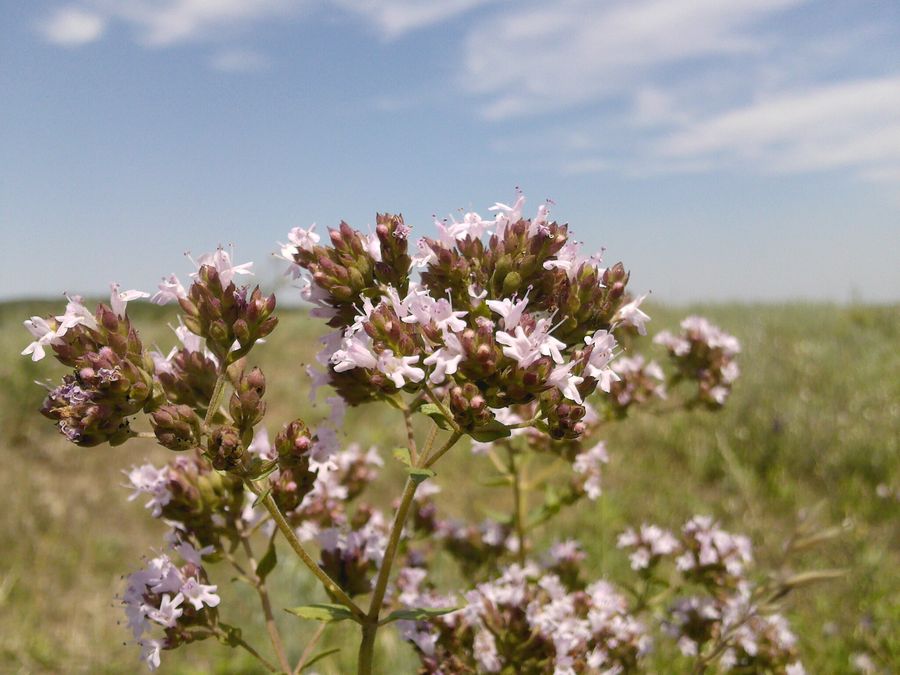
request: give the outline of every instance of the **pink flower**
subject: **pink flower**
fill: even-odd
[[[127,303],[132,300],[151,297],[148,293],[135,290],[121,291],[119,283],[111,283],[110,286],[111,291],[110,306],[114,313],[121,318],[125,316]]]

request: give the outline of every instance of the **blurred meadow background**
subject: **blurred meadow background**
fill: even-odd
[[[845,568],[846,577],[796,591],[788,615],[800,639],[802,657],[810,673],[864,672],[854,667],[864,655],[879,672],[895,672],[900,660],[900,529],[900,306],[850,307],[800,303],[781,305],[722,304],[680,308],[651,307],[653,329],[673,328],[687,311],[700,311],[742,340],[742,375],[724,411],[655,415],[645,409],[603,431],[612,458],[603,478],[604,494],[597,503],[582,502],[543,533],[544,543],[574,535],[589,552],[588,577],[628,577],[627,556],[614,548],[618,532],[647,520],[675,529],[693,513],[713,514],[729,529],[751,535],[761,568],[776,561],[798,521],[812,510],[820,527],[840,526],[842,534],[795,561],[795,568]],[[142,556],[160,545],[161,523],[151,520],[139,501],[128,503],[122,470],[147,458],[161,463],[170,453],[140,438],[118,448],[81,449],[67,444],[37,412],[44,391],[32,381],[62,368],[42,363],[40,370],[17,354],[23,341],[22,316],[52,312],[50,303],[15,303],[0,305],[2,458],[0,559],[0,672],[23,673],[120,673],[140,670],[114,597],[121,591],[121,576],[140,566]],[[320,324],[297,309],[281,312],[281,322],[267,344],[253,352],[268,378],[269,431],[298,415],[311,421],[328,413],[310,406],[302,366],[315,353]],[[447,512],[479,519],[506,494],[478,483],[489,474],[489,462],[460,445],[440,467],[438,506]],[[403,443],[404,432],[397,412],[380,405],[351,410],[344,437],[378,445],[388,461],[374,496],[385,504],[401,487],[403,476],[389,459],[389,450]],[[257,673],[244,655],[210,641],[165,654],[162,673]],[[290,564],[273,575],[276,606],[292,606],[324,598],[308,583],[309,573]],[[230,580],[228,567],[219,564],[212,571],[224,597],[222,617],[257,616],[252,590]],[[172,312],[134,302],[129,309],[148,342],[167,347],[175,338],[166,324]],[[342,624],[332,629],[326,643],[343,651],[318,665],[321,673],[348,672],[355,660],[355,641]],[[389,629],[380,646],[394,673],[414,672],[412,654]],[[296,659],[312,627],[284,613],[279,619]],[[253,643],[265,644],[264,627],[258,622],[247,629]],[[673,672],[671,663],[656,662],[654,672]]]
[[[21,321],[61,310],[62,291],[106,298],[110,281],[151,292],[163,274],[191,269],[180,256],[234,243],[237,263],[254,260],[259,283],[278,292],[282,324],[256,355],[269,380],[270,431],[297,415],[315,420],[301,364],[310,360],[322,325],[309,319],[269,255],[291,227],[348,222],[364,231],[378,211],[402,212],[418,238],[435,218],[512,199],[517,185],[529,196],[528,215],[546,198],[590,252],[607,247],[606,262],[623,261],[633,274],[629,289],[651,295],[652,333],[697,310],[742,341],[741,377],[724,412],[659,415],[641,411],[604,431],[611,457],[600,502],[565,513],[552,536],[577,536],[587,547],[593,577],[624,571],[628,561],[613,548],[618,531],[646,520],[674,528],[694,512],[714,514],[726,528],[751,535],[762,567],[776,560],[799,519],[809,517],[842,533],[795,563],[802,568],[846,568],[845,577],[797,592],[789,614],[809,673],[900,672],[900,114],[900,3],[891,0],[191,0],[0,0],[0,461],[0,673],[128,673],[141,671],[115,599],[127,574],[159,543],[162,530],[124,490],[122,469],[169,454],[143,439],[119,448],[78,449],[67,444],[37,412],[44,392],[32,381],[63,374],[49,359],[37,368],[18,353],[30,341]],[[476,517],[497,495],[477,483],[487,465],[460,446],[438,475],[443,509]],[[163,673],[253,673],[253,663],[212,643],[165,655]],[[346,436],[390,451],[399,440],[403,424],[387,410],[371,407],[350,412]],[[173,312],[136,302],[129,308],[150,345],[171,346]],[[290,607],[310,599],[311,586],[278,567],[277,604]],[[255,611],[255,600],[221,571],[227,616]],[[338,626],[329,641],[343,652],[320,667],[323,673],[345,673],[356,652]],[[398,674],[412,671],[410,652],[388,631],[381,647]],[[296,658],[310,629],[286,615],[280,618]],[[398,491],[402,476],[390,462],[377,488],[384,504]],[[655,673],[677,668],[660,656]]]

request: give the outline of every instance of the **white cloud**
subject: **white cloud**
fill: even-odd
[[[106,27],[106,21],[104,17],[98,14],[78,7],[71,6],[61,8],[52,13],[38,28],[40,32],[47,41],[53,44],[65,47],[78,47],[98,40],[102,35]]]
[[[466,42],[462,84],[469,92],[485,96],[484,114],[491,118],[504,118],[529,113],[560,109],[616,96],[632,88],[636,79],[662,66],[708,57],[758,53],[766,47],[766,41],[749,30],[757,21],[800,4],[806,0],[618,0],[606,3],[594,0],[569,0],[560,3],[518,6],[486,22],[470,33]]]
[[[143,0],[119,0],[115,2],[104,2],[104,6],[111,16],[130,24],[137,30],[139,42],[151,46],[164,46],[201,39],[219,39],[247,29],[252,24],[285,16],[302,8],[306,3],[296,0],[165,0],[154,2]]]
[[[873,174],[890,173],[889,167],[900,167],[900,77],[886,77],[833,84],[767,97],[751,104],[692,124],[668,136],[656,145],[655,152],[659,158],[690,159],[710,158],[719,164],[747,164],[766,172],[796,172],[847,168],[862,169]]]
[[[390,39],[398,37],[411,31],[427,27],[447,20],[482,5],[488,4],[497,0],[333,0],[335,4],[375,24],[385,38]]]
[[[210,66],[214,69],[222,72],[241,73],[250,73],[265,70],[270,66],[270,60],[264,55],[252,50],[242,49],[227,49],[214,54],[210,60]]]
[[[49,41],[63,45],[79,44],[98,39],[109,21],[117,21],[130,26],[135,32],[137,41],[145,46],[162,47],[198,40],[222,40],[246,31],[253,25],[319,9],[335,8],[363,21],[387,39],[395,38],[411,31],[439,23],[494,0],[83,0],[78,4],[56,11],[42,29]]]

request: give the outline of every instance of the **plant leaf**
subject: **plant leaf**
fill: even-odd
[[[254,508],[261,504],[271,492],[272,490],[271,486],[257,496],[252,505],[252,508]]]
[[[429,469],[413,467],[409,471],[410,479],[417,485],[421,484],[423,481],[436,475],[434,471]]]
[[[507,426],[496,420],[493,420],[485,425],[467,432],[471,437],[480,442],[491,442],[511,435],[511,431]]]
[[[397,447],[392,453],[394,457],[402,463],[408,468],[412,467],[412,463],[409,449],[405,447]]]
[[[341,604],[329,603],[316,603],[308,605],[301,606],[294,608],[286,608],[285,611],[305,619],[326,622],[336,622],[349,619],[356,621],[356,618],[348,608]]]
[[[447,608],[412,608],[397,610],[394,611],[379,623],[382,625],[399,620],[423,620],[440,616],[456,611],[461,608],[457,607],[451,607]]]
[[[436,423],[438,427],[444,430],[447,430],[451,428],[445,416],[438,406],[431,403],[422,405],[419,409],[420,412],[428,416]]]
[[[256,574],[262,582],[274,568],[277,564],[277,555],[273,539],[273,541],[271,541],[265,554],[259,563],[256,570]]]

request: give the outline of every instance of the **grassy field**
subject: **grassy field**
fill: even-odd
[[[653,330],[674,326],[687,311],[701,311],[743,341],[742,376],[725,411],[658,416],[640,412],[605,432],[611,457],[600,502],[563,515],[553,536],[578,536],[589,552],[591,578],[623,574],[627,561],[614,548],[615,535],[625,527],[646,520],[675,528],[693,512],[717,515],[727,528],[751,535],[761,565],[775,559],[801,514],[819,503],[821,525],[845,524],[845,533],[797,562],[799,568],[848,568],[845,578],[798,592],[789,611],[809,673],[851,673],[853,656],[865,652],[886,673],[900,670],[900,309],[795,304],[783,306],[724,305],[683,309],[652,308]],[[121,576],[141,566],[141,557],[161,543],[162,526],[152,521],[138,502],[127,503],[121,470],[146,458],[163,461],[169,453],[142,439],[118,448],[80,449],[66,443],[37,411],[43,392],[32,380],[61,375],[63,370],[49,359],[36,366],[18,353],[28,341],[21,320],[59,308],[43,303],[0,304],[0,519],[0,673],[141,673],[135,647],[122,645],[127,636],[115,596],[121,589]],[[300,364],[311,359],[319,326],[299,311],[281,312],[282,322],[267,344],[254,352],[269,379],[270,430],[298,415],[314,420],[325,412],[311,408],[306,396],[308,382]],[[440,464],[438,506],[474,516],[494,496],[470,479],[486,467],[461,447]],[[252,663],[216,644],[204,643],[164,655],[163,673],[256,672]],[[399,444],[402,426],[392,410],[370,407],[351,412],[347,436],[389,448]],[[302,572],[289,566],[276,572],[275,604],[289,607],[319,598]],[[174,338],[165,325],[173,316],[153,306],[130,306],[147,342],[169,347]],[[221,569],[218,579],[224,597],[222,619],[256,614],[254,600]],[[381,663],[391,663],[389,672],[410,672],[412,660],[391,631],[385,631]],[[344,648],[338,658],[320,672],[343,672],[355,654],[355,635],[337,630],[330,642]],[[301,652],[309,628],[286,614],[279,618],[295,657]],[[399,493],[402,475],[389,468],[377,484],[382,504]],[[259,624],[247,631],[252,641],[264,645]],[[657,665],[652,672],[672,672],[672,666]]]

